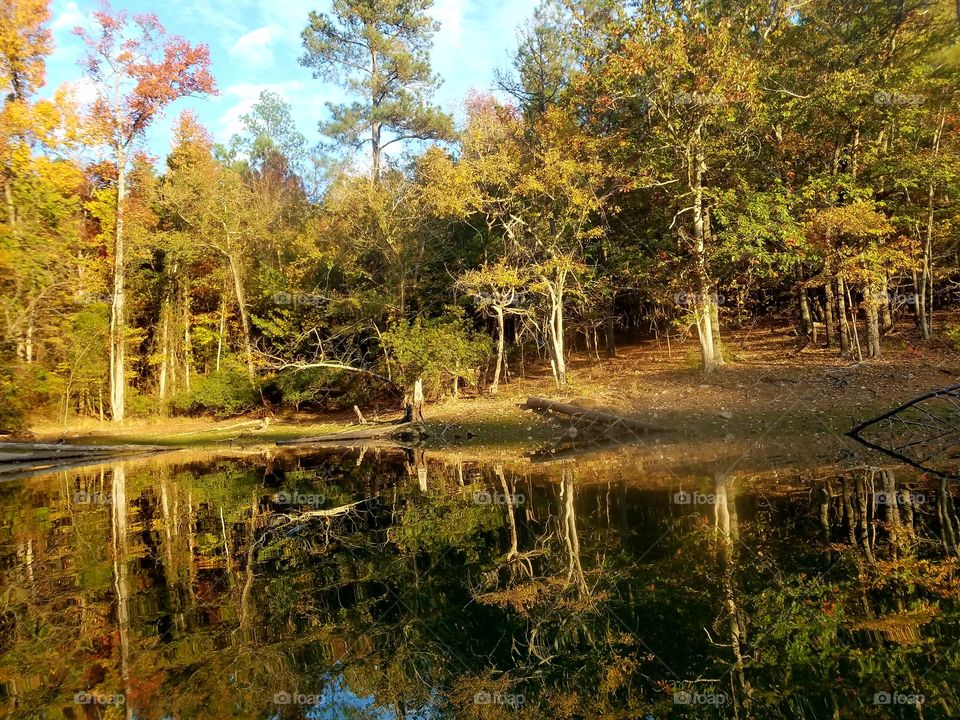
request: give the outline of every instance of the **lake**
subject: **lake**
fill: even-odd
[[[960,716],[960,563],[957,489],[953,482],[885,459],[733,466],[722,453],[697,453],[678,459],[627,446],[564,459],[563,452],[528,457],[492,452],[406,450],[399,448],[193,450],[3,482],[0,701],[9,717],[20,718],[933,718]]]

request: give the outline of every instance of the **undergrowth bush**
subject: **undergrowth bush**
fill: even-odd
[[[259,391],[248,377],[242,364],[231,359],[221,363],[221,369],[208,375],[195,378],[190,389],[182,391],[172,399],[171,408],[174,414],[191,415],[209,413],[219,417],[228,417],[252,410],[260,403]]]
[[[473,332],[466,321],[459,314],[452,317],[421,321],[396,323],[383,333],[384,348],[391,362],[394,380],[406,388],[410,387],[418,377],[423,379],[425,396],[436,398],[457,378],[474,384],[478,382],[482,370],[492,356],[492,341],[489,336]]]
[[[944,335],[954,350],[960,351],[960,324],[948,324],[944,331]]]

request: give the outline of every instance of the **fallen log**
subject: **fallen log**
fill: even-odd
[[[0,478],[0,482],[11,482],[56,472],[69,470],[90,468],[120,462],[125,463],[140,460],[144,460],[154,455],[154,453],[144,453],[140,454],[104,456],[92,456],[77,460],[66,460],[60,463],[52,464],[37,464],[17,472],[4,473]]]
[[[87,445],[63,443],[37,443],[18,441],[1,441],[0,446],[0,453],[7,452],[38,451],[61,451],[102,452],[155,451],[168,450],[169,448],[161,446],[141,445]]]
[[[169,451],[174,448],[158,446],[123,445],[111,446],[89,446],[41,443],[0,443],[0,481],[6,482],[69,469],[74,469],[113,462],[140,459],[161,452]],[[36,456],[25,451],[30,448],[37,448]],[[44,448],[58,448],[60,453]],[[11,448],[16,452],[8,452]]]
[[[347,441],[387,439],[391,440],[408,435],[415,436],[422,434],[417,423],[405,422],[404,423],[369,426],[337,433],[278,441],[276,445],[281,446],[307,444],[321,444],[342,443]]]
[[[587,408],[580,406],[537,397],[528,397],[524,407],[535,411],[556,413],[595,423],[603,423],[611,428],[617,426],[636,432],[646,433],[663,431],[662,429],[651,425],[641,420],[620,414],[608,409]]]
[[[58,457],[43,457],[24,459],[19,459],[15,461],[0,457],[0,476],[6,475],[36,468],[36,469],[49,468],[54,469],[78,462],[85,464],[89,462],[106,461],[115,456],[107,453],[92,453],[79,455],[66,455]]]
[[[88,457],[100,454],[99,452],[91,452],[71,450],[65,447],[63,451],[40,451],[32,452],[26,451],[8,452],[4,450],[0,450],[0,469],[10,463],[24,461],[34,461]]]

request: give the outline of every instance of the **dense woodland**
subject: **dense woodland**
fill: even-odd
[[[130,16],[104,6],[84,31],[88,54],[79,68],[100,90],[90,107],[44,91],[44,62],[52,50],[49,0],[1,0],[0,69],[4,91],[0,119],[0,307],[0,425],[9,430],[38,417],[66,423],[82,417],[119,420],[156,413],[234,414],[258,408],[337,408],[378,397],[397,404],[417,377],[433,397],[466,387],[494,393],[526,364],[543,362],[562,388],[571,352],[615,353],[617,335],[644,333],[688,337],[704,373],[732,360],[723,342],[728,330],[774,314],[793,320],[782,327],[801,343],[825,343],[844,357],[866,360],[883,354],[884,336],[897,326],[923,340],[957,331],[933,323],[933,310],[950,305],[960,271],[956,230],[960,215],[960,24],[953,0],[589,0],[545,0],[519,35],[512,66],[501,70],[496,93],[475,92],[461,108],[437,108],[431,96],[440,79],[430,64],[431,0],[333,0],[331,13],[303,17],[303,64],[320,79],[337,81],[353,99],[318,119],[321,142],[315,145],[296,127],[284,99],[266,92],[244,120],[244,132],[219,145],[190,112],[179,114],[169,155],[155,159],[144,150],[156,119],[179,99],[218,92],[206,47],[166,33],[155,16]]]

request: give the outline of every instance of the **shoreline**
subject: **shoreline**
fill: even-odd
[[[665,443],[743,443],[774,447],[789,454],[838,455],[848,451],[839,439],[856,424],[917,395],[950,384],[959,373],[960,355],[943,343],[914,344],[906,335],[888,339],[884,357],[860,363],[842,359],[829,347],[799,351],[779,327],[767,332],[752,328],[726,336],[731,363],[705,376],[685,360],[692,341],[668,350],[650,340],[621,348],[617,358],[611,359],[575,354],[571,359],[571,379],[568,386],[558,391],[544,366],[534,367],[531,373],[502,385],[499,395],[467,393],[428,404],[425,428],[427,436],[419,445],[428,449],[528,451],[561,437],[569,424],[559,417],[544,417],[522,407],[528,396],[540,396],[596,408],[610,408],[666,430],[657,439]],[[48,442],[148,444],[182,448],[246,447],[340,432],[358,427],[352,412],[320,414],[282,413],[272,418],[250,415],[221,420],[199,417],[158,417],[129,422],[121,428],[90,421],[74,426],[38,425],[31,429],[35,440]],[[381,423],[399,419],[399,410],[379,415]]]

